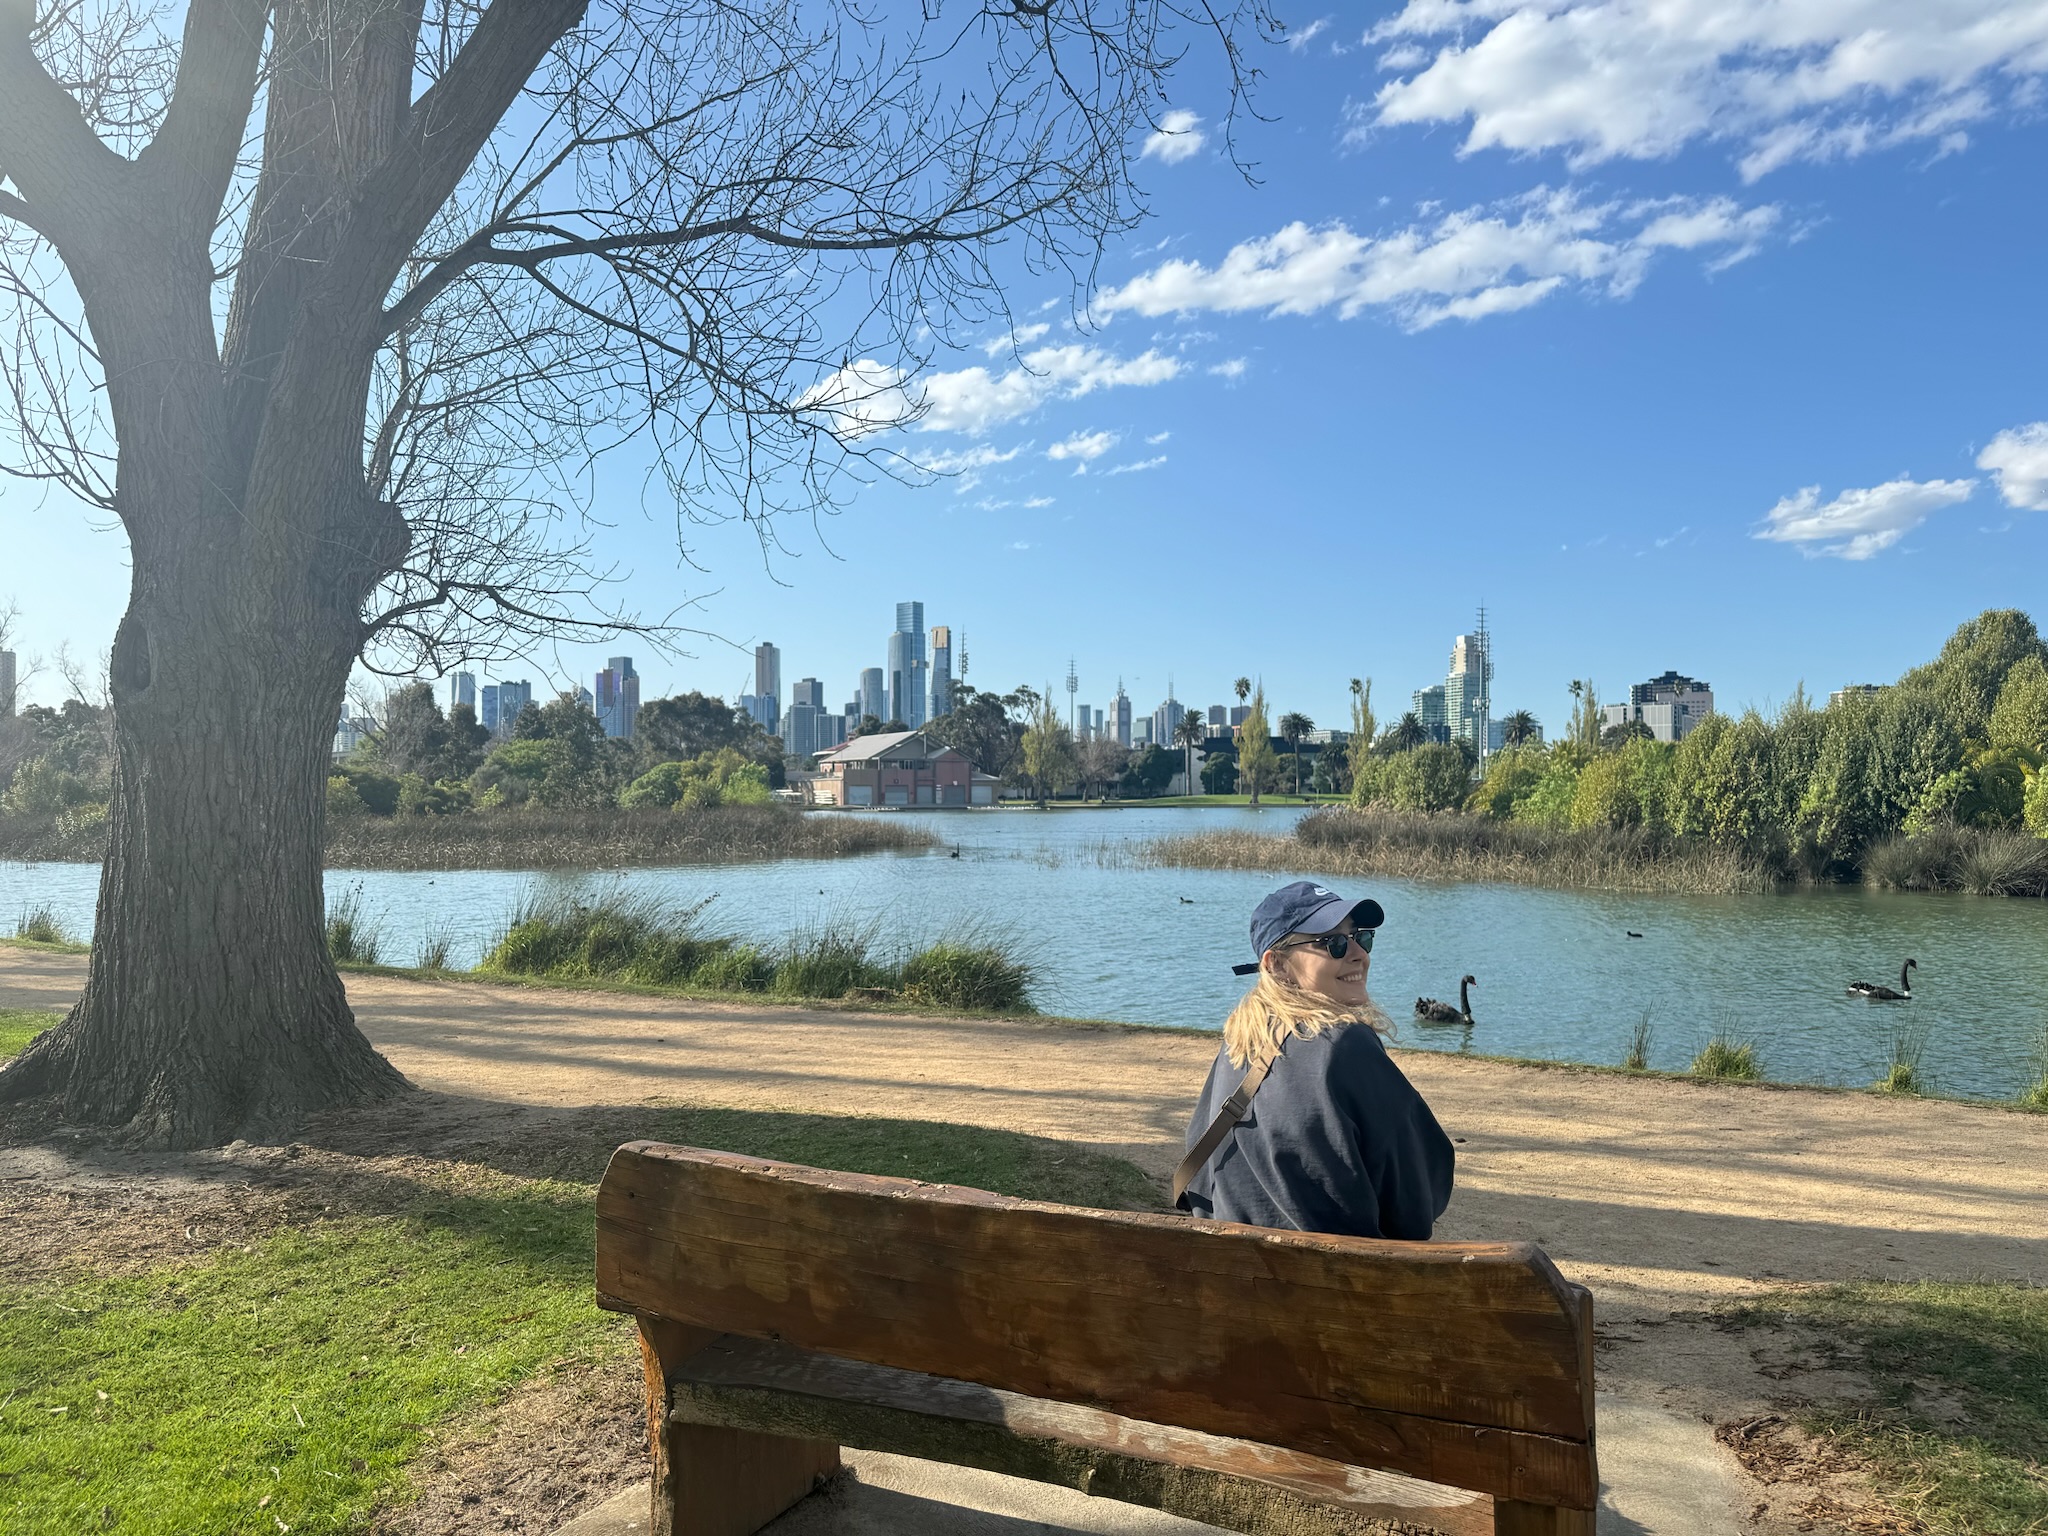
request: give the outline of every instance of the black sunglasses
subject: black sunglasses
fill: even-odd
[[[1333,961],[1344,959],[1354,941],[1362,954],[1371,954],[1376,930],[1364,929],[1349,934],[1340,932],[1312,937],[1299,944],[1289,944],[1287,948],[1317,947],[1323,949]]]

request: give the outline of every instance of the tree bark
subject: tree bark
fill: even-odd
[[[325,786],[334,728],[360,631],[351,594],[314,575],[297,581],[260,578],[260,538],[191,538],[191,530],[220,520],[185,515],[178,549],[138,555],[130,608],[117,634],[110,672],[116,747],[115,785],[88,987],[71,1014],[0,1075],[0,1100],[54,1093],[73,1122],[120,1126],[148,1145],[187,1147],[284,1134],[313,1112],[398,1094],[407,1084],[358,1030],[325,944],[322,882]]]

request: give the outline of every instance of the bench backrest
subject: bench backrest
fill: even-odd
[[[650,1142],[634,1142],[615,1153],[598,1194],[597,1286],[601,1303],[706,1328],[1271,1445],[1523,1501],[1587,1510],[1595,1504],[1590,1301],[1531,1244],[1412,1244],[1277,1231],[1161,1214],[1098,1211],[1016,1200],[970,1189],[826,1171]]]

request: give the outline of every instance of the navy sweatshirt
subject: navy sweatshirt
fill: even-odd
[[[1428,1240],[1451,1195],[1454,1170],[1454,1148],[1424,1100],[1392,1060],[1374,1028],[1355,1023],[1312,1036],[1290,1038],[1252,1102],[1249,1113],[1190,1183],[1183,1204],[1194,1215],[1276,1228],[1408,1240]],[[1244,1075],[1220,1049],[1187,1131],[1186,1145],[1192,1148]]]

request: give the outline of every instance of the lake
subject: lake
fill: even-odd
[[[1372,986],[1408,1046],[1614,1064],[1646,1012],[1653,1032],[1652,1065],[1680,1070],[1717,1030],[1754,1043],[1770,1078],[1858,1086],[1882,1075],[1896,1028],[1924,1034],[1923,1072],[1938,1093],[2007,1098],[2028,1080],[2048,1017],[2048,902],[1873,892],[1855,888],[1742,897],[1634,895],[1510,886],[1351,879],[1333,885],[1381,900],[1388,914],[1373,957]],[[939,853],[730,866],[630,870],[581,876],[500,871],[330,872],[329,899],[355,886],[392,962],[409,964],[430,931],[451,937],[457,965],[473,964],[503,928],[507,913],[538,880],[609,881],[680,903],[714,897],[706,915],[727,931],[768,938],[827,919],[870,917],[903,946],[978,927],[1016,935],[1042,967],[1035,997],[1048,1013],[1216,1028],[1246,985],[1228,967],[1249,957],[1248,913],[1262,895],[1292,875],[1135,867],[1129,850],[1154,837],[1236,824],[1283,833],[1301,810],[1139,809],[922,813],[920,821],[947,841]],[[78,935],[90,931],[97,867],[0,862],[0,922],[44,902]],[[1459,975],[1472,972],[1474,1026],[1424,1027],[1408,1018],[1418,993],[1455,1002]],[[1917,957],[1914,1002],[1882,1006],[1844,995],[1850,979],[1895,983],[1902,959]]]

